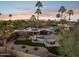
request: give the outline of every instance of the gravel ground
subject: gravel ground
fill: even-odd
[[[47,56],[53,57],[54,55],[52,53],[48,52],[49,51],[45,48],[41,47],[37,47],[38,49],[39,50],[34,50],[35,47],[34,46],[22,45],[15,45],[14,42],[10,42],[7,44],[8,48],[14,47],[14,49],[25,52],[27,49],[28,51],[28,53],[32,54],[43,57],[49,57]],[[25,48],[22,48],[22,46],[25,46]]]

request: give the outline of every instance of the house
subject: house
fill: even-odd
[[[73,26],[70,24],[58,24],[59,27],[65,30],[70,30]]]

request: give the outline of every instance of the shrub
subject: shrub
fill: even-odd
[[[25,53],[28,53],[29,51],[30,50],[26,50]]]
[[[19,35],[16,31],[14,34],[13,32],[7,40],[9,42],[11,40],[16,40]]]
[[[36,47],[34,47],[34,50],[38,50],[38,48]]]
[[[59,55],[58,51],[59,47],[45,47],[49,50],[48,51],[56,55]]]
[[[26,46],[22,46],[22,48],[26,48]]]

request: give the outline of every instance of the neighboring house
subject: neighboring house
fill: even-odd
[[[70,30],[73,26],[70,24],[58,24],[59,27],[64,29],[65,30]]]

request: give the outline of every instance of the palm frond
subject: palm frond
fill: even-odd
[[[67,13],[70,15],[73,15],[74,14],[73,10],[69,10]]]
[[[42,3],[39,1],[38,1],[35,6],[38,7],[42,7]]]
[[[41,14],[42,13],[40,9],[37,9],[35,13]]]

